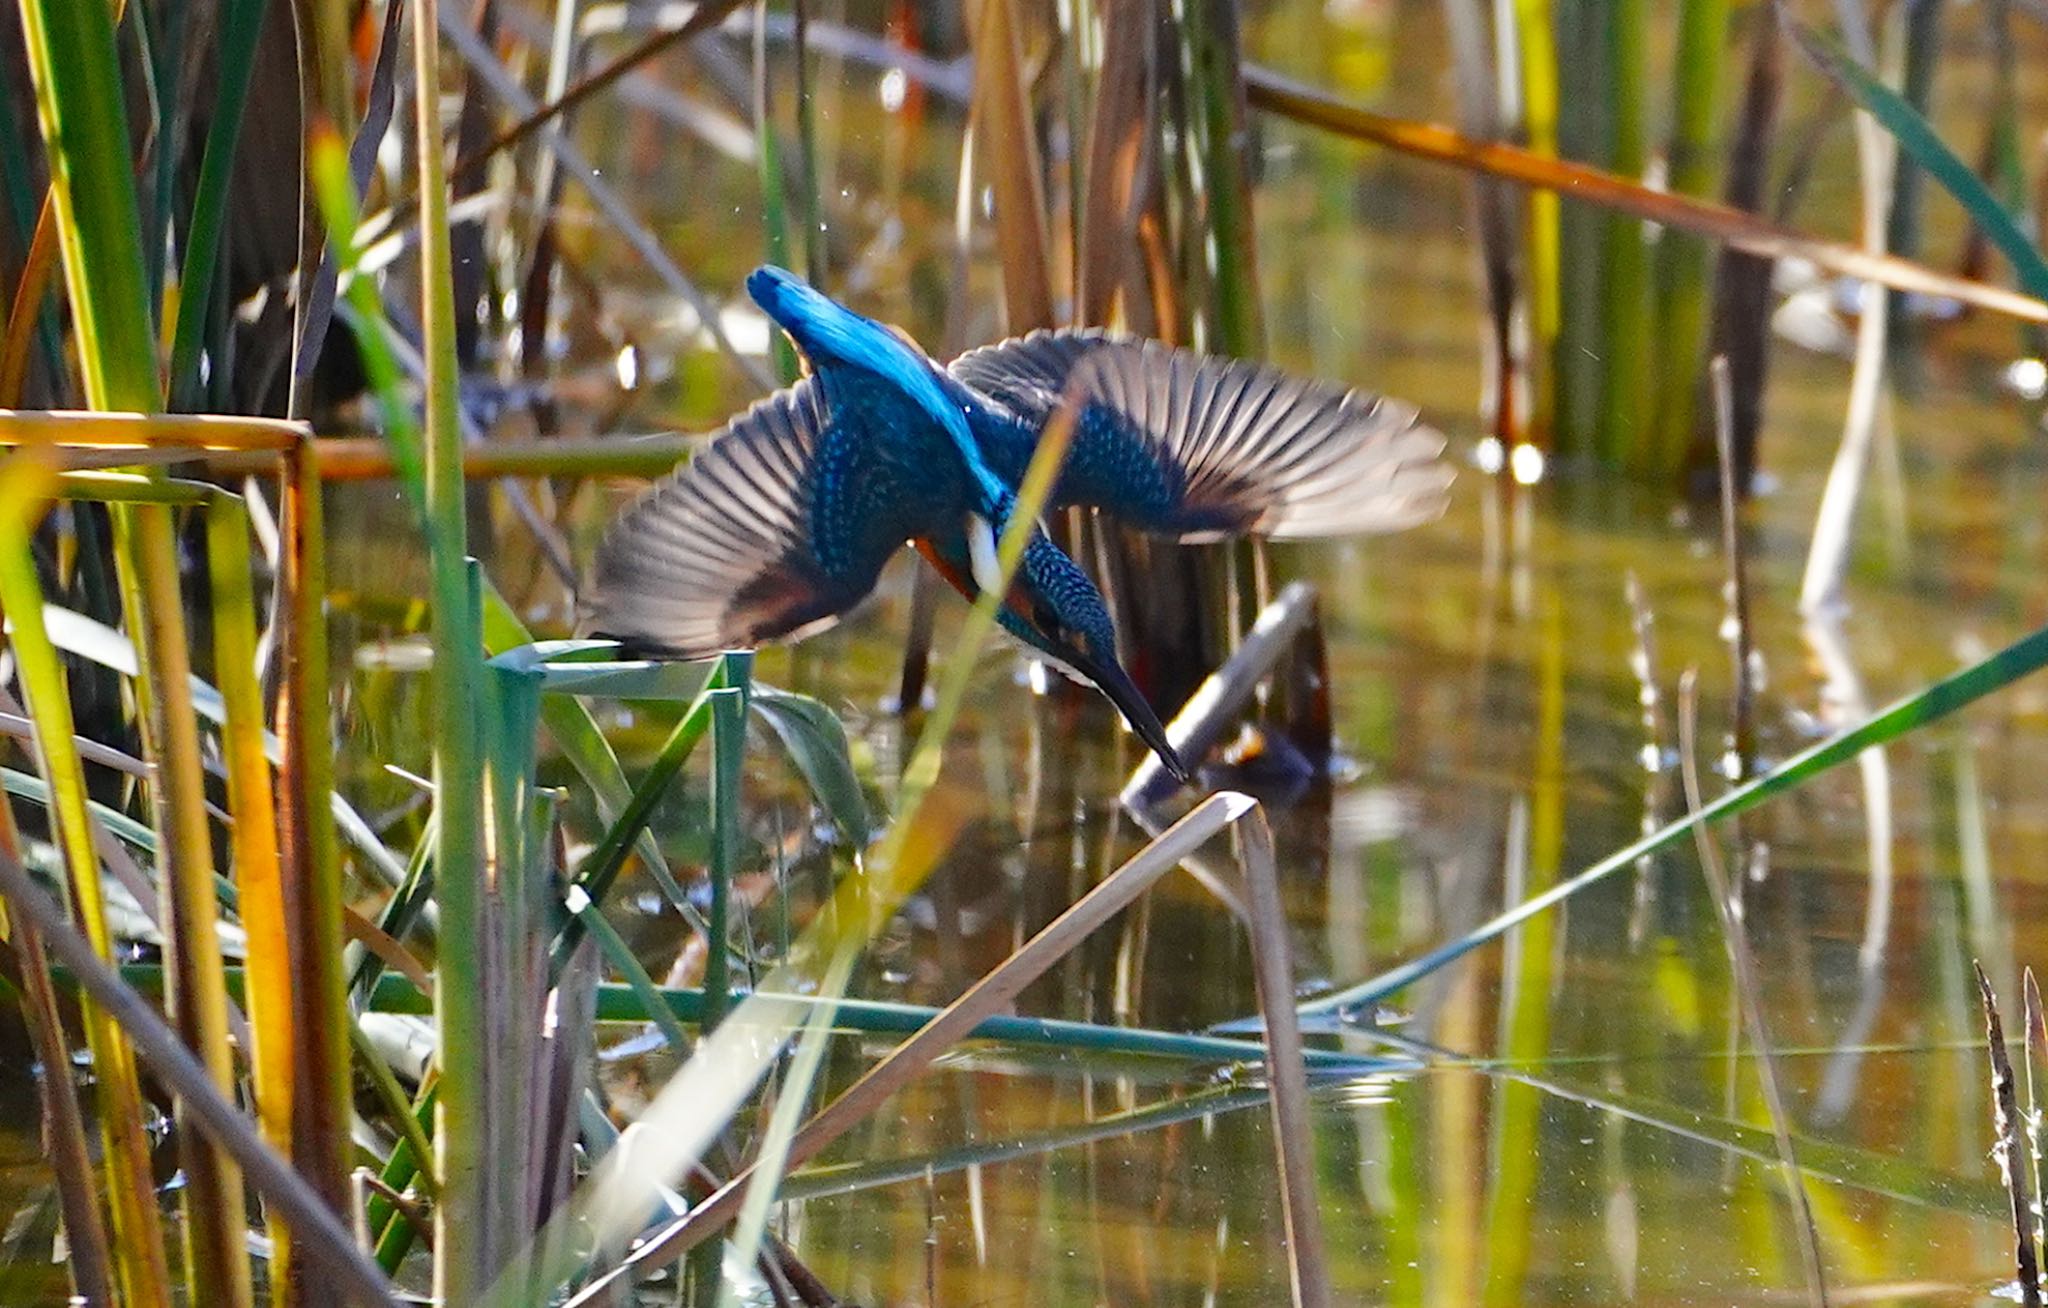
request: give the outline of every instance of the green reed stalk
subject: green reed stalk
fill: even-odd
[[[1711,252],[1702,239],[1667,228],[1659,239],[1654,268],[1655,328],[1644,344],[1656,351],[1651,401],[1653,416],[1645,451],[1645,464],[1660,474],[1677,475],[1691,445],[1709,322]],[[1722,85],[1730,0],[1684,0],[1676,59],[1676,89],[1672,135],[1668,150],[1670,191],[1706,198],[1715,188],[1721,154]]]
[[[753,113],[757,144],[757,167],[762,195],[762,221],[765,255],[768,263],[788,267],[787,207],[778,130],[772,111],[766,37],[767,4],[762,0],[756,6],[753,52],[754,56]],[[801,375],[794,347],[781,332],[773,332],[771,345],[777,379],[787,386]]]
[[[1601,324],[1603,375],[1597,447],[1602,458],[1612,466],[1639,466],[1642,460],[1649,352],[1649,256],[1640,222],[1623,215],[1607,215],[1604,219]],[[1606,89],[1613,133],[1609,167],[1626,178],[1640,180],[1648,165],[1645,101],[1647,74],[1647,0],[1613,0],[1608,7],[1611,62]]]
[[[1560,330],[1560,199],[1554,191],[1530,191],[1525,198],[1526,267],[1524,277],[1533,344],[1532,357],[1542,362],[1531,370],[1532,393],[1529,431],[1542,440],[1554,439],[1556,378],[1553,361]],[[1512,0],[1519,51],[1524,133],[1530,151],[1554,159],[1558,149],[1559,111],[1558,67],[1553,8],[1549,0]]]
[[[1259,292],[1251,186],[1244,156],[1250,137],[1235,0],[1192,0],[1187,9],[1193,92],[1201,133],[1199,145],[1206,185],[1202,198],[1215,256],[1214,278],[1210,290],[1212,321],[1216,333],[1208,348],[1240,357],[1258,357],[1264,351],[1264,328]]]
[[[747,671],[737,668],[736,685],[709,693],[713,754],[712,779],[710,794],[712,840],[709,870],[711,889],[704,985],[707,1002],[705,1030],[713,1029],[723,1018],[729,1003],[730,886],[737,870],[742,793],[741,778],[747,712],[746,701]]]
[[[265,8],[263,0],[223,0],[219,15],[217,89],[187,231],[170,370],[170,408],[186,411],[198,403],[198,359],[210,317],[209,308],[215,286],[227,194]]]
[[[436,897],[441,917],[436,1012],[442,1082],[436,1136],[443,1193],[436,1211],[436,1293],[447,1304],[467,1304],[489,1280],[492,1197],[484,1192],[489,1046],[482,992],[491,982],[484,953],[479,727],[482,636],[468,576],[451,259],[440,113],[438,0],[414,0],[416,140],[421,212],[420,276],[425,369],[425,483],[432,606],[435,813],[437,818]]]

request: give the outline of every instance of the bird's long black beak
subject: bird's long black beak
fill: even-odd
[[[1183,785],[1194,785],[1194,777],[1170,742],[1163,724],[1121,665],[1113,660],[1101,663],[1089,659],[1085,666],[1078,667],[1106,696],[1173,777]]]

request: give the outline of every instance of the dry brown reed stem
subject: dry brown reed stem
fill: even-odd
[[[1263,809],[1255,805],[1233,828],[1250,914],[1254,968],[1268,1054],[1267,1071],[1271,1110],[1282,1183],[1283,1223],[1287,1235],[1292,1296],[1296,1308],[1328,1308],[1331,1298],[1319,1202],[1317,1198],[1305,1066],[1283,904],[1280,896],[1273,840]]]
[[[10,308],[4,340],[0,338],[0,404],[18,404],[25,380],[30,342],[57,263],[58,235],[50,194],[45,194]]]
[[[2023,1001],[2027,1055],[2025,1060],[2028,1076],[2028,1104],[2027,1135],[2034,1176],[2034,1192],[2036,1196],[2048,1194],[2048,1178],[2044,1178],[2041,1145],[2043,1090],[2048,1087],[2037,1087],[2034,1078],[2037,1063],[2048,1072],[2048,1015],[2044,1015],[2041,993],[2033,969],[2029,966],[2023,970]]]
[[[2021,1304],[2026,1308],[2041,1308],[2042,1302],[2031,1203],[2024,1162],[2026,1145],[2021,1133],[2024,1119],[2018,1107],[2015,1075],[2009,1058],[1995,995],[1981,964],[1972,963],[1986,1019],[1988,1049],[1994,1097],[1994,1128],[1998,1137],[1993,1150],[2009,1195],[2014,1229],[2016,1270]]]
[[[1760,999],[1761,990],[1742,914],[1712,834],[1701,824],[1694,831],[1696,847],[1722,929],[1744,1022],[1757,1058],[1759,1083],[1770,1119],[1786,1186],[1799,1219],[1799,1245],[1811,1304],[1825,1308],[1829,1301],[1815,1221],[1793,1140]],[[1681,771],[1689,814],[1696,816],[1704,806],[1696,754],[1696,671],[1690,668],[1681,676],[1678,707],[1678,728]]]
[[[40,932],[50,954],[71,972],[80,987],[118,1023],[138,1051],[191,1109],[193,1123],[239,1163],[249,1181],[292,1227],[302,1254],[321,1265],[331,1290],[356,1303],[396,1308],[397,1303],[381,1273],[356,1247],[347,1228],[279,1155],[265,1146],[241,1111],[212,1086],[209,1074],[146,1000],[129,987],[70,923],[63,912],[15,860],[0,855],[0,889],[12,909]]]
[[[37,445],[67,445],[106,449],[150,449],[173,448],[202,451],[282,452],[293,448],[312,434],[304,424],[284,420],[212,415],[143,414],[89,410],[54,410],[32,411],[0,408],[0,446]]]
[[[1315,614],[1317,592],[1307,581],[1290,582],[1275,601],[1262,611],[1236,652],[1201,684],[1166,729],[1169,741],[1188,764],[1197,767],[1260,683],[1276,665]],[[1120,803],[1134,810],[1148,807],[1171,793],[1170,778],[1158,758],[1149,752],[1133,771],[1120,796]]]
[[[1653,190],[1608,171],[1580,163],[1547,158],[1505,143],[1478,141],[1441,125],[1384,116],[1339,100],[1255,65],[1245,66],[1245,81],[1252,106],[1346,137],[1527,186],[1566,194],[1576,201],[1635,216],[1721,242],[1765,258],[1802,258],[1831,273],[1861,279],[1897,290],[1947,298],[2031,322],[2048,323],[2048,303],[2008,289],[1948,274],[1915,262],[1805,235],[1747,212],[1697,197]]]
[[[1054,325],[1049,249],[1042,176],[1029,87],[1013,0],[979,0],[971,33],[975,56],[974,93],[970,109],[974,146],[972,157],[976,171],[987,176],[994,193],[996,240],[1002,274],[1008,332],[1016,335]]]

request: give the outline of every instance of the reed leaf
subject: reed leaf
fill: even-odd
[[[1691,448],[1709,317],[1709,250],[1690,233],[1664,232],[1657,245],[1653,275],[1654,327],[1647,343],[1654,347],[1654,366],[1646,461],[1659,476],[1675,476]],[[1680,16],[1672,135],[1667,149],[1669,190],[1704,197],[1713,189],[1721,147],[1722,79],[1728,36],[1729,0],[1685,0]]]
[[[1835,43],[1787,15],[1781,20],[1807,58],[1884,127],[1901,148],[1961,204],[1977,227],[2007,259],[2020,286],[2035,299],[2048,299],[2048,262],[1977,174],[1948,148],[1925,117]]]
[[[171,359],[169,407],[185,410],[197,403],[198,365],[216,282],[229,183],[264,14],[263,0],[223,0],[219,14],[216,94],[187,227]]]
[[[145,412],[158,407],[157,369],[127,120],[110,6],[58,0],[22,0],[22,18],[51,178],[52,202],[88,403],[98,408]]]
[[[710,887],[704,984],[708,1008],[703,1022],[707,1031],[716,1028],[729,1005],[730,893],[739,858],[739,832],[743,800],[741,788],[750,654],[726,658],[733,684],[709,692],[713,756],[709,798],[712,838],[708,872]]]
[[[86,1304],[112,1303],[111,1258],[106,1227],[95,1190],[95,1176],[74,1077],[45,1074],[35,1078],[42,1114],[42,1138],[54,1175],[69,1253],[68,1267],[73,1295]],[[25,1015],[36,1057],[44,1069],[69,1068],[72,1060],[41,935],[30,923],[13,921],[0,911],[0,925],[17,960]],[[22,850],[12,804],[0,799],[0,856],[20,863]]]
[[[1868,749],[1909,735],[1991,694],[2048,665],[2048,627],[2028,635],[1784,761],[1780,765],[1502,913],[1465,934],[1387,972],[1300,1007],[1304,1016],[1351,1013],[1400,991],[1604,879],[1689,836],[1694,829],[1743,813],[1798,787]],[[1257,1029],[1257,1018],[1221,1023],[1215,1031],[1233,1033]]]

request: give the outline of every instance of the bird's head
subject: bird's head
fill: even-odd
[[[1101,594],[1076,563],[1042,534],[1034,531],[1001,614],[1004,626],[1072,675],[1099,688],[1172,775],[1186,785],[1192,776],[1168,738],[1165,728],[1118,658],[1114,625]]]

